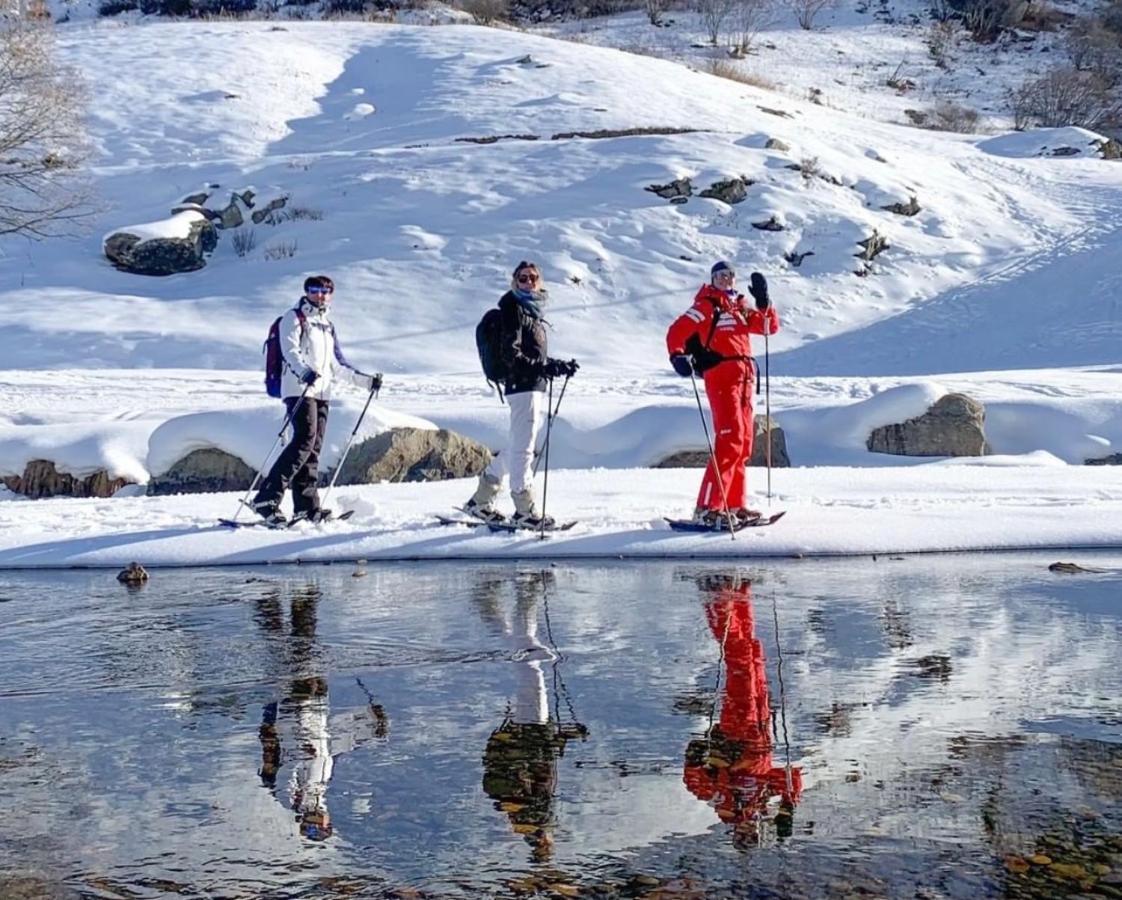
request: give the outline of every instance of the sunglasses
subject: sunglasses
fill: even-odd
[[[735,280],[735,273],[729,270],[725,270],[718,273],[714,278],[724,280]]]
[[[524,273],[518,275],[516,279],[517,283],[537,283],[540,279],[539,275],[531,273]]]
[[[322,287],[309,287],[306,292],[310,295],[329,295],[333,293],[333,289]]]

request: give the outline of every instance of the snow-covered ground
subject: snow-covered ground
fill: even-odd
[[[552,352],[581,360],[554,433],[549,511],[583,521],[562,540],[486,537],[435,528],[429,516],[467,498],[468,484],[376,486],[337,492],[359,510],[349,524],[301,534],[216,533],[209,522],[233,511],[234,497],[0,502],[0,562],[8,565],[234,561],[314,557],[730,552],[731,541],[670,536],[659,517],[689,512],[700,472],[642,470],[670,451],[703,444],[691,389],[665,365],[664,332],[720,257],[767,274],[785,327],[770,343],[771,403],[798,468],[773,472],[774,506],[791,510],[785,521],[736,542],[737,552],[822,553],[1030,546],[1121,546],[1118,469],[1081,464],[1122,450],[1122,368],[1119,364],[1122,166],[1094,158],[1091,134],[1076,129],[983,137],[941,134],[874,120],[850,100],[825,106],[690,70],[671,60],[512,31],[318,22],[99,23],[70,25],[60,32],[62,55],[90,80],[95,184],[106,204],[85,238],[9,246],[0,262],[0,304],[8,311],[0,417],[0,474],[18,474],[30,458],[51,458],[76,475],[102,468],[142,482],[207,437],[256,466],[274,439],[280,416],[261,391],[260,348],[269,322],[296,298],[304,275],[327,271],[338,283],[335,320],[356,365],[388,374],[367,433],[416,417],[498,445],[506,415],[478,375],[472,330],[522,257],[541,261],[551,290]],[[255,226],[258,249],[238,257],[227,233],[203,271],[160,279],[119,273],[101,256],[100,237],[125,222],[158,222],[182,197],[211,185],[218,200],[246,187],[321,215]],[[870,455],[862,447],[869,429],[915,415],[945,391],[961,390],[986,403],[992,459],[936,463]],[[696,193],[730,176],[752,180],[745,202],[732,206]],[[336,456],[361,405],[353,399],[336,410],[325,463]],[[644,188],[690,176],[695,196],[678,207]],[[793,32],[807,65],[826,66],[834,48]],[[867,267],[853,256],[875,229],[891,246]],[[638,127],[669,132],[594,139],[559,135]],[[908,218],[882,208],[915,196],[923,210]],[[294,243],[296,255],[270,260],[267,248]],[[1057,146],[1076,146],[1079,157],[1039,155]],[[837,27],[827,32],[852,49],[860,42]],[[785,231],[752,228],[774,215]],[[524,135],[481,145],[458,139]],[[813,251],[797,268],[785,257]]]

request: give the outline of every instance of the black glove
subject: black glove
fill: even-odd
[[[685,354],[675,354],[670,356],[670,362],[677,374],[683,377],[690,377],[693,373],[693,368],[690,358]]]
[[[310,386],[319,378],[319,373],[315,371],[316,370],[308,368],[300,379],[303,384]]]
[[[562,374],[567,377],[573,377],[579,369],[579,365],[575,359],[573,359],[560,363]]]
[[[770,302],[766,278],[758,272],[752,272],[750,278],[749,292],[755,301],[756,310],[765,311],[770,307]]]
[[[376,392],[380,390],[383,381],[383,377],[381,373],[378,373],[370,375],[360,372],[359,375],[367,381],[367,389],[371,392]]]

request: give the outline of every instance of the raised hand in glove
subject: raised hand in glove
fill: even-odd
[[[765,277],[760,272],[752,272],[750,278],[749,292],[755,301],[756,310],[765,311],[770,307],[770,301],[767,282]]]
[[[370,375],[363,373],[359,373],[362,379],[365,379],[365,385],[370,392],[376,392],[380,390],[383,381],[383,377],[381,373],[378,373]]]
[[[305,371],[300,380],[304,384],[310,386],[319,378],[319,373],[313,369],[310,368]]]
[[[579,369],[579,365],[575,359],[561,362],[560,365],[561,373],[566,377],[573,377]]]
[[[690,377],[693,373],[693,369],[691,361],[688,355],[684,354],[675,354],[670,356],[670,362],[677,374],[683,377]]]

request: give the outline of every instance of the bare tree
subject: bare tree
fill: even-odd
[[[719,43],[724,24],[735,6],[737,0],[696,0],[695,7],[711,43],[715,45]]]
[[[742,56],[747,54],[761,30],[774,23],[776,16],[776,8],[774,0],[736,0],[731,14],[732,48],[734,55]]]
[[[795,15],[799,26],[804,30],[809,30],[813,28],[814,21],[821,12],[834,5],[835,0],[787,0]]]
[[[1080,126],[1091,130],[1117,124],[1122,118],[1122,102],[1111,92],[1109,82],[1093,72],[1085,72],[1070,68],[1057,68],[1038,79],[1026,82],[1014,92],[1011,99],[1015,126],[1020,129],[1036,124],[1043,127]]]
[[[0,22],[0,234],[19,234],[36,239],[70,231],[93,211],[77,171],[86,157],[87,149],[81,118],[83,95],[77,75],[54,60],[53,32],[48,22],[18,20]]]

